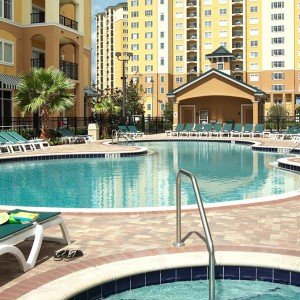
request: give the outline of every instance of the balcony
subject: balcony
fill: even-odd
[[[187,61],[189,62],[196,63],[197,61],[197,56],[189,56],[191,57],[187,57]]]
[[[31,13],[31,22],[32,24],[37,23],[44,23],[45,21],[45,12],[39,12],[35,13]]]
[[[78,30],[78,22],[74,20],[68,18],[62,15],[60,15],[60,24],[73,29],[76,30]]]
[[[193,35],[190,35],[186,38],[194,40],[197,39],[197,35],[195,34],[191,34]]]
[[[31,59],[31,67],[34,68],[45,68],[45,58],[38,58],[34,59]]]
[[[189,1],[187,4],[187,6],[196,6],[197,4],[197,2],[195,1]]]
[[[240,49],[238,48],[243,48],[243,44],[241,43],[235,43],[237,44],[233,44],[232,47],[233,48]]]
[[[190,45],[192,46],[188,47],[187,51],[197,51],[197,45]]]
[[[243,26],[243,24],[242,20],[235,20],[237,21],[233,21],[233,26],[241,26],[239,27]]]
[[[69,61],[60,60],[60,70],[65,73],[65,75],[71,79],[76,80],[78,80],[78,65],[77,63],[67,62]]]
[[[190,18],[196,18],[197,16],[196,12],[191,12],[187,14],[187,17]]]

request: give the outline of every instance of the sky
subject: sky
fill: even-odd
[[[111,5],[114,5],[118,3],[124,2],[126,1],[118,0],[92,0],[92,48],[92,80],[96,81],[96,51],[95,53],[96,45],[96,30],[95,15],[100,12],[104,11],[105,8]]]

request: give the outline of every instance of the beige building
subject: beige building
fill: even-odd
[[[66,75],[76,83],[75,88],[76,101],[74,105],[70,110],[62,114],[65,116],[74,116],[83,117],[86,113],[85,101],[88,97],[85,94],[85,88],[91,85],[90,77],[91,71],[91,33],[90,28],[91,21],[90,17],[91,11],[90,0],[6,0],[0,2],[0,114],[1,126],[7,126],[11,125],[11,117],[18,117],[18,113],[14,107],[12,99],[17,86],[18,81],[17,77],[20,72],[26,72],[32,67],[48,67],[53,66],[64,71]]]
[[[260,110],[253,110],[253,103],[243,103],[249,107],[239,106],[237,121],[244,123],[244,109],[248,110],[248,116],[253,114],[253,121],[261,121],[261,117],[266,115],[270,106],[277,104],[284,105],[289,111],[291,115],[295,115],[295,109],[300,106],[300,27],[299,20],[300,10],[299,1],[293,0],[286,1],[264,0],[205,0],[201,1],[189,0],[166,0],[162,1],[146,0],[128,1],[128,51],[133,52],[133,59],[129,62],[128,69],[129,78],[134,77],[144,86],[146,94],[145,103],[145,114],[152,116],[161,115],[164,105],[168,100],[167,94],[181,86],[194,80],[214,68],[264,93],[264,101],[260,101]],[[221,45],[228,50],[231,59],[220,56],[216,58],[209,56],[217,50]],[[194,111],[194,117],[199,116],[199,111]],[[179,105],[178,118],[179,122],[181,114]],[[216,86],[211,86],[212,91],[216,90]]]

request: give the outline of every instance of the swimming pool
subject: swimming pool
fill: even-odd
[[[248,300],[252,299],[261,300],[291,300],[300,299],[300,288],[298,287],[272,283],[268,282],[253,281],[221,280],[216,280],[216,291],[215,295],[216,299],[229,300],[239,299]],[[128,291],[108,297],[106,299],[115,300],[130,300],[134,299],[161,300],[169,299],[176,300],[181,300],[208,299],[208,280],[200,280],[196,281],[187,281],[148,286],[141,288]]]
[[[67,159],[8,163],[1,164],[0,177],[0,200],[2,205],[53,207],[100,208],[146,207],[169,206],[174,205],[176,175],[179,169],[183,168],[193,173],[197,178],[204,203],[213,203],[253,198],[271,195],[276,195],[299,189],[300,185],[300,175],[272,167],[270,163],[275,162],[280,155],[267,153],[253,152],[249,146],[226,143],[196,142],[182,141],[179,142],[145,142],[137,144],[149,148],[149,155],[131,157],[96,159]],[[183,204],[195,204],[192,188],[188,180],[183,180],[182,197]]]

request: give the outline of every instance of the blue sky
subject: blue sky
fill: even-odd
[[[96,32],[95,27],[96,29],[95,16],[96,14],[103,11],[105,8],[111,5],[114,5],[118,3],[124,2],[126,1],[118,0],[92,0],[92,79],[95,80],[96,78],[96,67],[95,63],[96,59],[96,55],[95,51],[96,47],[95,43],[96,41]]]

